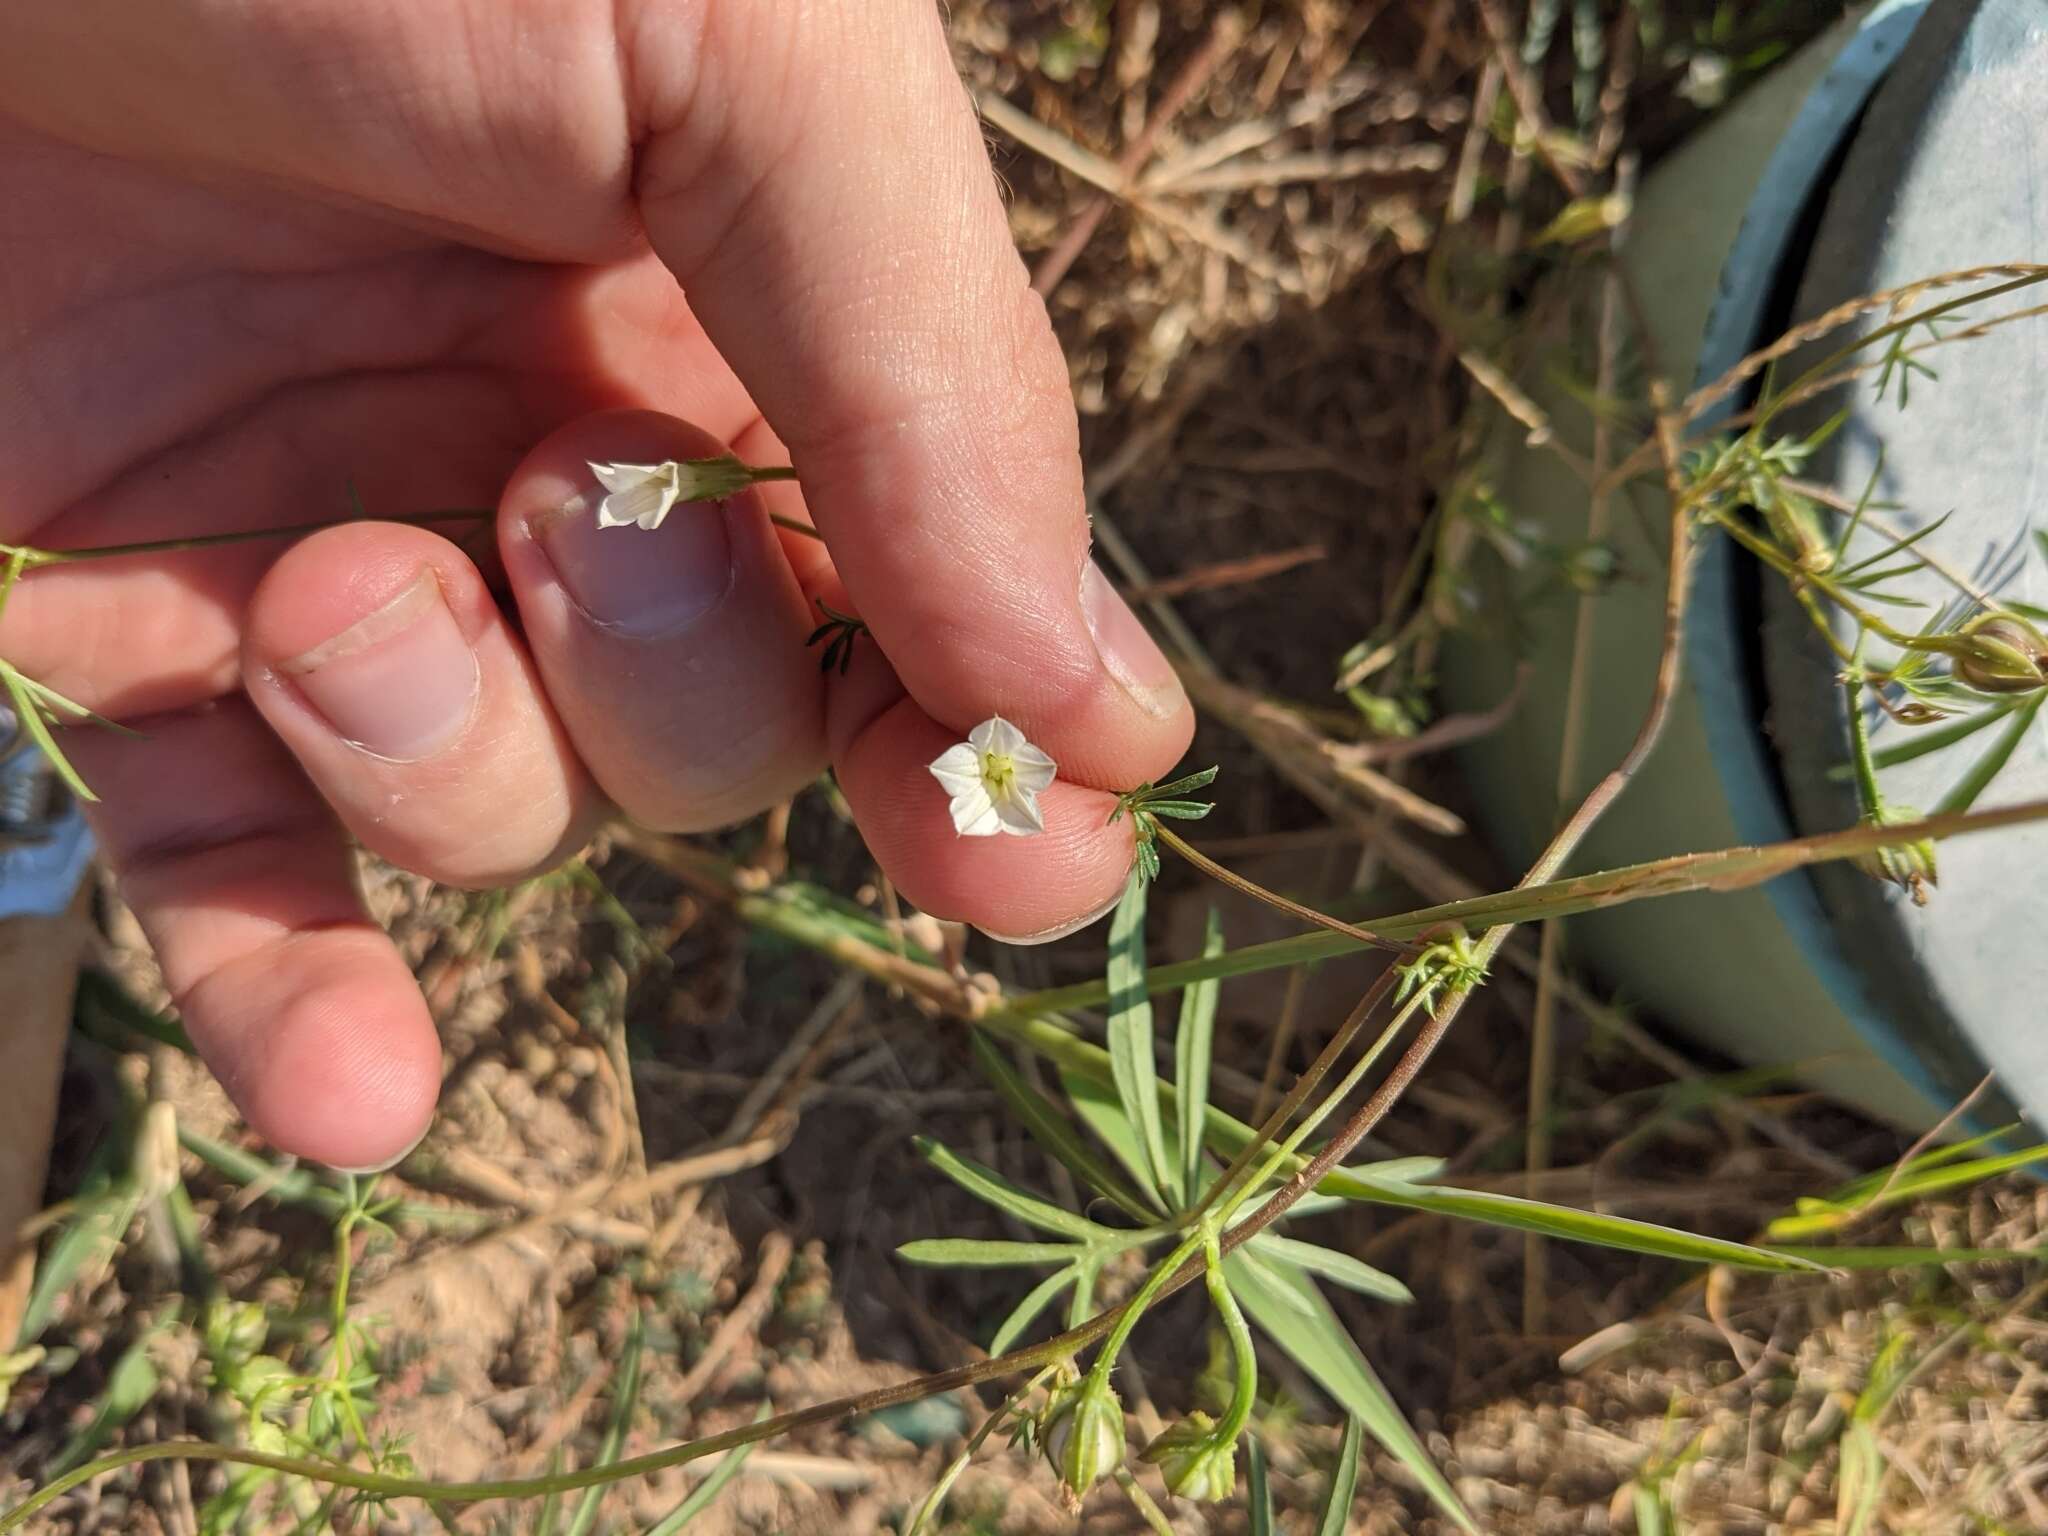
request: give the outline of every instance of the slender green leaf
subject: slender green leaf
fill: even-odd
[[[1361,1458],[1363,1425],[1360,1416],[1348,1412],[1339,1454],[1333,1470],[1331,1484],[1318,1520],[1316,1536],[1345,1536],[1353,1503]]]
[[[2048,1159],[2048,1144],[2040,1144],[2004,1154],[1906,1171],[1863,1201],[1852,1206],[1829,1201],[1829,1208],[1774,1220],[1765,1231],[1771,1239],[1800,1237],[1834,1229],[1864,1211],[1883,1208],[1946,1190],[1962,1187]]]
[[[1079,1327],[1093,1316],[1095,1286],[1101,1270],[1101,1259],[1091,1259],[1075,1265],[1074,1286],[1068,1302],[1066,1327],[1071,1328]]]
[[[0,681],[10,695],[17,720],[52,768],[81,803],[95,803],[98,798],[59,748],[46,722],[42,704],[30,692],[27,679],[5,663],[0,661]]]
[[[172,1047],[188,1056],[196,1055],[196,1049],[178,1020],[142,1006],[113,976],[90,966],[80,971],[74,1008],[74,1023],[93,1038],[118,1050],[132,1047],[131,1033]]]
[[[532,1536],[557,1536],[560,1524],[561,1491],[553,1488],[545,1495],[535,1521]],[[550,1476],[557,1475],[562,1468],[563,1454],[559,1446],[550,1453],[547,1471]]]
[[[11,1348],[24,1348],[38,1339],[53,1318],[58,1302],[82,1273],[103,1263],[126,1231],[140,1204],[126,1180],[106,1185],[103,1192],[81,1200],[71,1217],[54,1237],[36,1271],[33,1287]]]
[[[151,1344],[164,1325],[159,1324],[134,1341],[118,1356],[96,1401],[91,1419],[71,1436],[45,1468],[43,1475],[54,1479],[91,1458],[114,1432],[134,1418],[156,1393],[162,1381],[148,1353]]]
[[[1213,978],[1197,982],[1184,990],[1176,1041],[1177,1136],[1182,1200],[1192,1203],[1202,1186],[1205,1123],[1204,1110],[1207,1104],[1215,1018],[1221,983]],[[1222,954],[1224,943],[1219,914],[1212,908],[1208,915],[1202,954],[1206,960]]]
[[[1261,1232],[1252,1238],[1248,1246],[1271,1258],[1288,1262],[1312,1274],[1365,1295],[1401,1304],[1412,1303],[1413,1293],[1401,1281],[1346,1254],[1324,1247],[1267,1232]]]
[[[1101,1076],[1070,1072],[1064,1063],[1060,1064],[1061,1083],[1077,1115],[1111,1152],[1161,1213],[1166,1207],[1146,1166],[1144,1152],[1115,1091],[1107,1054],[1084,1042],[1077,1042],[1100,1059]]]
[[[727,1453],[701,1484],[673,1510],[645,1532],[643,1536],[675,1536],[713,1503],[724,1488],[739,1472],[759,1442],[750,1442]],[[768,1408],[765,1403],[756,1417],[756,1423],[768,1416]]]
[[[2016,712],[2008,725],[1940,801],[1937,810],[1946,813],[1967,811],[2004,768],[2039,714],[2048,693],[2036,693]]]
[[[1145,926],[1147,884],[1133,870],[1112,922],[1107,963],[1108,1008],[1107,1037],[1115,1083],[1126,1118],[1136,1129],[1153,1186],[1178,1202],[1180,1198],[1179,1182],[1166,1153],[1158,1099],[1153,1012],[1146,985]]]
[[[1254,1435],[1249,1442],[1247,1456],[1248,1473],[1247,1500],[1251,1536],[1274,1536],[1275,1515],[1266,1461],[1259,1440]]]
[[[1268,1265],[1269,1280],[1241,1263],[1242,1250],[1224,1260],[1232,1291],[1259,1326],[1306,1372],[1361,1421],[1385,1449],[1403,1464],[1437,1506],[1462,1530],[1477,1536],[1478,1528],[1329,1305],[1304,1274],[1281,1265]],[[1312,1300],[1313,1321],[1273,1291],[1276,1283]]]
[[[1020,1301],[998,1328],[988,1347],[990,1355],[1000,1355],[1007,1352],[1066,1287],[1074,1283],[1078,1273],[1076,1268],[1068,1267],[1042,1281]]]
[[[1412,1156],[1378,1160],[1370,1163],[1349,1166],[1342,1171],[1359,1178],[1419,1184],[1441,1177],[1448,1167],[1448,1161],[1442,1157]]]
[[[1891,767],[1943,750],[2005,718],[2021,706],[2019,700],[1984,707],[1946,725],[1918,727],[1901,741],[1872,753],[1872,762],[1879,768]],[[1854,776],[1854,764],[1844,763],[1828,771],[1828,778],[1845,782]]]
[[[1267,1261],[1270,1250],[1262,1250],[1254,1243],[1248,1243],[1235,1250],[1234,1261],[1248,1273],[1260,1279],[1277,1302],[1297,1311],[1303,1319],[1313,1322],[1318,1318],[1317,1297],[1296,1287],[1289,1286]]]
[[[1068,1262],[1089,1251],[1085,1245],[940,1238],[916,1240],[901,1245],[896,1251],[906,1261],[919,1264],[952,1267],[1008,1267]]]
[[[597,1456],[591,1465],[598,1467],[610,1466],[620,1458],[641,1387],[641,1366],[645,1341],[644,1315],[636,1308],[633,1312],[620,1362],[615,1374],[611,1410]],[[607,1485],[599,1483],[586,1490],[569,1525],[566,1536],[588,1536],[594,1526]]]
[[[1363,1201],[1425,1211],[1617,1249],[1695,1262],[1771,1271],[1810,1271],[1824,1268],[1789,1252],[1694,1234],[1661,1225],[1492,1192],[1441,1186],[1422,1186],[1334,1173],[1319,1186]]]
[[[1085,1242],[1115,1238],[1113,1232],[1031,1194],[985,1166],[957,1154],[935,1140],[922,1136],[914,1138],[914,1146],[937,1170],[974,1195],[1030,1225]]]
[[[983,1033],[977,1032],[970,1039],[977,1064],[1010,1109],[1040,1144],[1084,1183],[1140,1221],[1149,1221],[1154,1214],[1101,1154],[1076,1129],[1055,1104],[1031,1085]]]
[[[1916,1173],[1961,1160],[2020,1129],[2019,1122],[2012,1122],[1957,1141],[1933,1147],[1910,1158],[1898,1172],[1900,1176]],[[1815,1207],[1859,1207],[1894,1180],[1894,1167],[1886,1166],[1850,1180],[1821,1201]]]
[[[1650,1223],[1602,1215],[1517,1197],[1376,1177],[1359,1169],[1339,1169],[1327,1174],[1316,1189],[1321,1194],[1411,1209],[1430,1210],[1460,1218],[1663,1257],[1767,1271],[1812,1270],[1822,1267],[1771,1249],[1697,1236]],[[1091,1097],[1098,1107],[1107,1102],[1110,1070],[1106,1053],[1060,1025],[1044,1019],[989,1018],[986,1026],[1054,1061],[1078,1110]],[[1228,1159],[1253,1141],[1253,1129],[1211,1105],[1206,1116],[1210,1146]],[[1113,1102],[1102,1122],[1088,1116],[1114,1148],[1116,1131],[1103,1122],[1121,1120]],[[1173,1103],[1172,1090],[1161,1085],[1162,1100]],[[1135,1143],[1125,1130],[1124,1143],[1135,1152]],[[1298,1158],[1285,1171],[1301,1166]]]

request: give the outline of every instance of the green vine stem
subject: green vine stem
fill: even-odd
[[[1196,869],[1227,887],[1304,922],[1350,938],[1358,945],[1400,950],[1405,946],[1380,934],[1335,918],[1290,899],[1230,870],[1210,858],[1165,825],[1155,824],[1153,835]]]

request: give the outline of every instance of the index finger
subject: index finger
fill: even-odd
[[[957,732],[996,712],[1017,722],[1079,782],[1119,790],[1164,773],[1187,747],[1193,720],[1172,666],[1090,561],[1076,420],[1062,354],[1011,240],[978,125],[929,0],[826,6],[764,3],[706,6],[685,39],[654,24],[668,8],[648,2],[626,39],[642,121],[660,125],[639,156],[637,197],[653,246],[689,292],[694,311],[791,453],[809,508],[858,611],[923,711]]]

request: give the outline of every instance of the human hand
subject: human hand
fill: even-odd
[[[200,535],[341,516],[347,485],[385,516],[492,504],[510,622],[468,552],[425,528],[357,522],[279,550],[265,542],[43,569],[21,582],[0,622],[0,656],[147,739],[74,730],[65,746],[103,798],[94,821],[197,1044],[255,1130],[283,1149],[354,1169],[387,1164],[424,1133],[439,1083],[439,1044],[412,976],[360,905],[343,831],[403,867],[464,886],[517,880],[574,851],[611,803],[655,828],[729,824],[797,790],[830,761],[879,863],[913,904],[1005,935],[1042,938],[1113,903],[1132,861],[1129,820],[1108,824],[1113,791],[1165,773],[1187,746],[1192,718],[1169,665],[1089,563],[1075,425],[1063,360],[1011,244],[979,132],[928,0],[366,4],[361,0],[75,0],[15,10],[0,34],[0,399],[8,449],[0,537],[58,549]],[[925,764],[998,711],[1059,760],[1042,837],[959,839]],[[750,463],[794,462],[802,479],[675,511],[658,532],[596,529],[589,461],[701,457],[730,447]],[[849,676],[824,678],[804,644],[820,598],[870,625]],[[815,522],[826,545],[773,528],[768,511]]]

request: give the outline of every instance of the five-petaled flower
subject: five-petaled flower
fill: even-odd
[[[711,500],[729,496],[762,478],[782,478],[773,471],[752,469],[730,454],[707,459],[651,464],[589,462],[589,468],[607,492],[598,510],[598,527],[636,526],[650,531],[658,528],[678,501]]]
[[[972,729],[967,742],[953,746],[928,766],[932,774],[951,796],[950,811],[957,832],[963,836],[991,836],[1000,832],[1023,836],[1036,835],[1045,829],[1037,798],[1056,778],[1056,763],[1028,741],[1017,727],[997,715]]]

